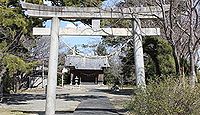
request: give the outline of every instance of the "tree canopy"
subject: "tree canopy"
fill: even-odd
[[[28,49],[29,48],[25,46],[26,41],[27,41],[34,38],[32,35],[32,27],[36,25],[41,26],[41,21],[38,19],[34,18],[30,18],[25,15],[19,3],[19,0],[1,0],[0,3],[0,30],[0,72],[1,70],[0,77],[0,82],[2,82],[2,78],[5,77],[9,77],[14,80],[13,76],[14,77],[23,73],[27,73],[31,70],[32,70],[35,65],[37,65],[37,61],[36,63],[35,61],[30,59],[30,53]],[[7,75],[4,74],[9,74]]]

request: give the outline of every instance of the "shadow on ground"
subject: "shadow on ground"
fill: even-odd
[[[74,111],[76,111],[75,115],[79,115],[77,113],[79,112],[80,115],[84,113],[84,112],[88,112],[85,114],[83,115],[86,115],[89,111],[89,113],[93,113],[94,114],[98,112],[100,112],[102,115],[102,113],[107,113],[114,114],[118,115],[118,111],[117,113],[116,109],[109,109],[95,108],[79,108]],[[107,115],[108,114],[106,114],[106,115]]]
[[[21,111],[24,113],[31,114],[44,115],[45,115],[45,111]],[[56,111],[55,114],[63,114],[70,115],[71,114],[72,115],[74,111]]]
[[[6,95],[4,96],[2,102],[0,102],[8,105],[13,105],[11,104],[15,105],[27,104],[29,104],[25,102],[27,101],[34,100],[46,100],[46,95],[44,94],[9,94],[11,95]],[[79,96],[75,96],[67,94],[57,94],[56,97],[56,99],[64,99],[66,101],[78,101],[80,102],[84,100],[91,99],[101,98],[105,96],[99,96],[89,95]]]
[[[133,95],[135,93],[135,89],[121,89],[118,91],[114,91],[110,89],[95,89],[92,91],[97,92],[102,92],[110,94],[119,95]]]
[[[65,101],[77,101],[81,102],[85,100],[92,99],[106,98],[106,96],[102,96],[93,94],[93,92],[102,92],[110,94],[119,95],[133,95],[135,90],[133,89],[121,89],[118,91],[113,91],[109,89],[93,89],[89,91],[90,93],[91,94],[77,96],[75,95],[71,95],[68,93],[58,94],[56,95],[56,99],[63,99]],[[28,101],[39,100],[46,100],[46,94],[9,94],[4,96],[2,102],[0,102],[1,105],[1,103],[9,105],[24,105],[28,104]],[[23,111],[21,112],[28,113],[34,113],[40,115],[44,115],[45,113],[45,111],[30,111],[26,110],[28,111]],[[72,115],[74,111],[56,111],[56,114],[61,114]],[[100,110],[96,108],[97,109],[91,108],[80,108],[76,110],[79,111],[81,110],[84,111],[90,110],[88,111],[100,111]],[[116,113],[116,110],[110,109],[102,110],[102,111],[106,111],[109,112]],[[122,110],[117,110],[119,112],[123,112],[128,111],[124,109],[120,109]]]

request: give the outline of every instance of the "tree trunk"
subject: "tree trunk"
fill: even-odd
[[[173,55],[175,63],[176,71],[176,75],[179,76],[180,74],[180,63],[178,55],[175,41],[173,37],[174,24],[173,26],[174,22],[173,13],[174,13],[173,8],[174,6],[172,5],[176,5],[174,3],[176,2],[172,0],[170,0],[170,4],[169,17],[169,28],[170,26],[169,31],[169,38],[171,42],[171,45],[173,49]]]
[[[6,71],[6,68],[4,66],[0,73],[0,103],[2,101],[3,93],[3,79],[2,81],[3,76]]]
[[[188,1],[190,2],[190,6],[188,7],[190,7],[189,11],[190,9],[189,13],[190,21],[189,19],[190,23],[189,32],[190,30],[189,36],[190,34],[189,39],[188,45],[190,60],[190,84],[192,88],[195,87],[196,74],[195,71],[195,62],[194,60],[195,54],[193,50],[194,44],[195,44],[194,37],[194,29],[193,31],[194,27],[194,23],[193,20],[194,22],[194,17],[193,0]]]
[[[192,52],[190,52],[190,84],[192,88],[195,87],[196,77],[195,67],[194,60],[194,53]]]
[[[175,63],[176,73],[177,76],[181,75],[180,64],[179,56],[178,56],[177,52],[177,48],[174,46],[172,46],[173,51],[173,55]]]
[[[157,58],[157,56],[153,55],[151,55],[151,59],[152,59],[154,64],[155,64],[156,75],[160,77],[161,75],[161,73],[159,61]]]

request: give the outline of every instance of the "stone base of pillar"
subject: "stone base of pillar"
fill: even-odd
[[[70,85],[73,85],[73,76],[74,76],[71,72],[70,79]]]
[[[104,85],[103,82],[104,78],[104,74],[99,74],[98,77],[98,85]]]
[[[98,85],[104,85],[103,82],[104,81],[98,81]]]

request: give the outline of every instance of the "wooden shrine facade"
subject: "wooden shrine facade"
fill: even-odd
[[[104,75],[103,73],[104,69],[110,67],[109,63],[108,62],[107,56],[96,56],[88,57],[77,55],[67,55],[65,59],[65,67],[70,69],[70,85],[75,84],[75,79],[78,78],[78,84],[103,84],[104,80]]]

